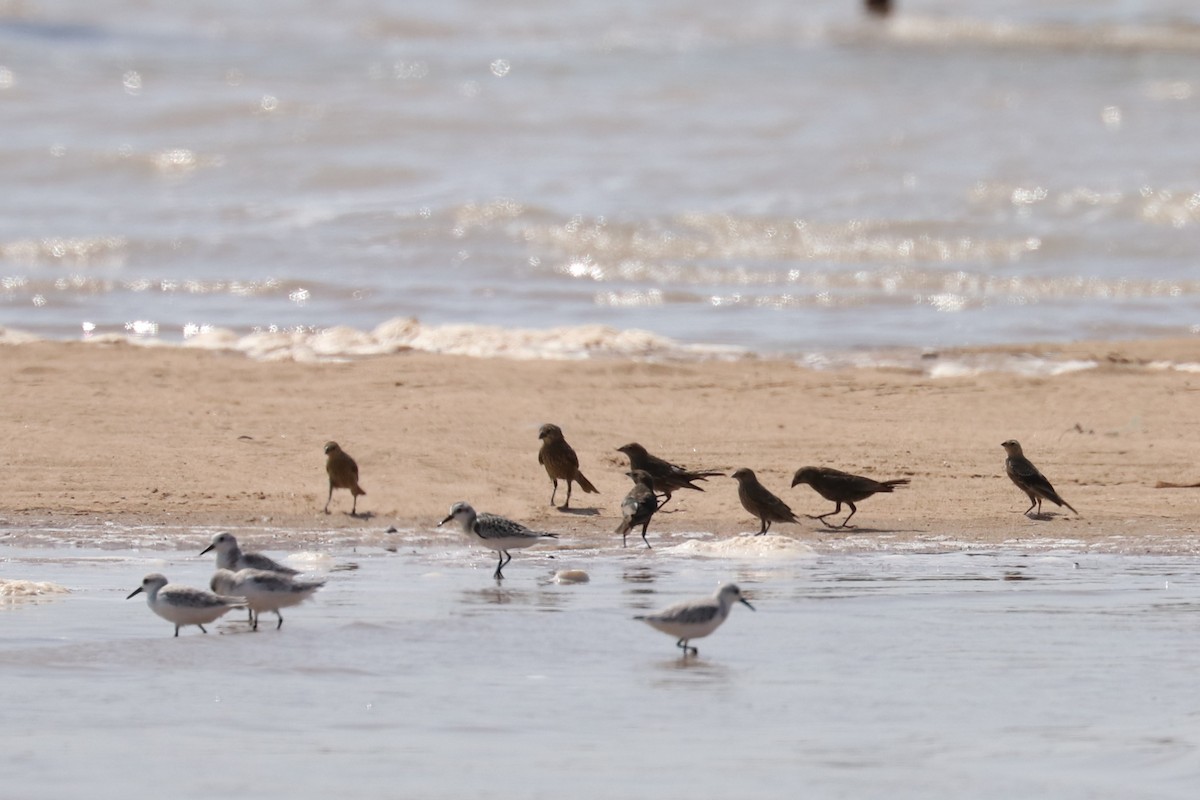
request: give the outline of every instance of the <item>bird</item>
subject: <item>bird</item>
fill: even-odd
[[[623,547],[627,546],[626,535],[638,525],[642,526],[641,536],[647,547],[651,548],[646,537],[648,525],[653,515],[660,507],[654,489],[654,481],[652,476],[644,470],[631,470],[627,475],[633,479],[634,485],[622,501],[621,508],[623,520],[615,531],[622,535]]]
[[[796,470],[791,486],[808,483],[820,496],[837,504],[834,510],[822,515],[805,515],[812,519],[818,520],[830,527],[850,528],[849,521],[857,511],[855,503],[879,492],[892,493],[895,486],[902,486],[910,483],[909,479],[894,479],[880,482],[866,477],[851,474],[832,468],[808,466]],[[827,516],[835,515],[841,511],[842,503],[846,503],[850,509],[850,513],[839,527],[831,525],[826,521]]]
[[[287,575],[295,575],[300,574],[298,570],[283,565],[260,553],[242,551],[235,537],[226,531],[214,535],[209,546],[200,552],[201,556],[216,549],[216,565],[218,569],[226,569],[234,572],[244,569],[266,570]]]
[[[278,617],[277,630],[282,627],[283,620],[279,609],[297,605],[310,597],[325,584],[325,580],[302,580],[273,571],[253,569],[242,569],[235,572],[222,568],[215,571],[210,581],[210,588],[214,593],[245,598],[246,604],[250,611],[252,629],[257,630],[259,614],[264,611],[271,611]]]
[[[449,514],[438,524],[438,528],[447,522],[455,520],[460,524],[464,533],[484,546],[497,551],[499,555],[499,561],[492,577],[498,580],[502,579],[502,569],[512,559],[509,550],[526,548],[545,538],[558,538],[558,534],[534,531],[519,523],[500,516],[488,513],[478,514],[470,504],[465,502],[457,502],[450,509]]]
[[[772,522],[799,522],[793,511],[779,498],[761,484],[752,470],[744,467],[735,471],[731,476],[739,482],[738,493],[740,501],[745,509],[761,520],[761,528],[757,535],[762,535],[768,532]]]
[[[664,499],[659,508],[671,499],[673,492],[678,489],[685,488],[703,492],[701,487],[694,485],[694,481],[707,479],[708,477],[723,476],[723,471],[692,471],[664,460],[651,454],[640,443],[632,442],[617,448],[618,452],[625,453],[629,458],[631,470],[641,470],[647,472],[654,480],[656,491],[663,493]]]
[[[152,572],[144,577],[140,586],[128,595],[126,599],[130,599],[140,593],[146,592],[148,607],[157,615],[174,624],[175,629],[174,636],[178,637],[180,627],[188,625],[196,625],[206,634],[203,624],[213,622],[233,608],[246,607],[247,603],[244,598],[218,595],[199,589],[169,584],[165,575]]]
[[[1043,499],[1056,503],[1060,507],[1064,506],[1078,515],[1077,511],[1059,495],[1048,480],[1024,455],[1020,443],[1013,438],[1000,444],[1006,452],[1005,469],[1008,476],[1016,486],[1026,493],[1031,501],[1031,506],[1024,512],[1027,516],[1036,506],[1037,510],[1036,516],[1040,516],[1042,512],[1041,507]]]
[[[324,451],[327,456],[326,469],[329,480],[329,492],[324,510],[325,514],[330,514],[329,506],[334,488],[343,488],[350,491],[353,499],[351,517],[357,516],[356,509],[357,497],[366,493],[359,485],[359,472],[358,465],[352,457],[340,448],[337,442],[329,441],[324,444]]]
[[[677,638],[676,646],[683,649],[685,658],[689,654],[698,655],[698,649],[688,644],[690,640],[704,637],[715,631],[727,618],[735,601],[742,603],[752,610],[756,610],[742,594],[738,586],[728,583],[721,586],[712,597],[680,602],[652,614],[635,616],[634,619],[644,621],[652,627]]]
[[[590,493],[598,493],[598,489],[579,471],[579,459],[573,448],[566,441],[559,425],[548,423],[540,427],[538,437],[541,441],[538,459],[539,464],[543,465],[553,484],[550,504],[554,505],[559,480],[564,479],[567,484],[567,496],[560,510],[568,510],[571,496],[573,482],[578,482],[582,491]]]

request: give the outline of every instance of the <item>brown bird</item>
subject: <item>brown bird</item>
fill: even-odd
[[[762,535],[768,532],[772,522],[800,522],[794,513],[783,501],[768,490],[759,482],[754,472],[748,468],[739,468],[731,476],[739,482],[738,494],[743,507],[761,520],[761,528],[757,535]]]
[[[892,493],[895,487],[909,484],[909,479],[897,479],[880,482],[866,477],[855,475],[831,468],[807,466],[796,471],[791,486],[806,483],[825,499],[836,502],[835,510],[822,515],[805,515],[812,519],[820,520],[829,527],[854,527],[847,524],[857,511],[855,503],[879,492]],[[843,502],[850,507],[850,513],[840,526],[833,526],[826,521],[826,517],[840,513]]]
[[[626,538],[628,533],[638,525],[642,526],[641,534],[647,548],[651,548],[646,537],[648,525],[653,515],[660,508],[654,489],[653,477],[643,470],[633,470],[625,474],[633,479],[635,484],[622,501],[621,506],[623,520],[616,530],[623,537],[623,548],[627,545]]]
[[[354,459],[348,454],[344,452],[336,442],[330,441],[324,445],[324,451],[327,456],[326,468],[329,479],[329,494],[324,511],[329,514],[329,505],[334,488],[343,488],[351,491],[353,499],[351,516],[357,516],[356,511],[357,496],[367,494],[359,485],[358,481],[359,475],[358,467]]]
[[[635,442],[624,445],[617,450],[629,456],[631,470],[641,470],[651,475],[656,490],[663,493],[664,499],[658,508],[666,504],[671,498],[673,491],[684,488],[700,491],[704,491],[701,487],[694,485],[694,481],[716,476],[723,476],[724,472],[714,471],[691,471],[650,454],[643,446]]]
[[[1060,507],[1065,506],[1077,515],[1077,511],[1059,495],[1047,479],[1023,454],[1022,448],[1018,441],[1011,439],[1001,444],[1007,454],[1005,465],[1007,475],[1018,488],[1025,492],[1031,501],[1031,506],[1024,512],[1027,516],[1036,506],[1038,517],[1042,514],[1041,505],[1043,499],[1056,503]]]
[[[576,453],[566,441],[559,426],[547,423],[541,426],[538,436],[542,443],[538,455],[539,464],[542,464],[553,483],[553,487],[550,504],[554,505],[559,479],[567,480],[567,495],[561,510],[568,510],[572,487],[572,482],[578,482],[583,492],[598,493],[598,491],[579,470],[579,461]]]

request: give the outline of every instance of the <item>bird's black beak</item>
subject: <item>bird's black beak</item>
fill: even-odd
[[[448,515],[442,520],[438,523],[437,527],[440,527],[447,522],[453,519],[453,515]]]
[[[744,598],[739,598],[740,602],[749,608],[753,611],[757,610]]]
[[[139,586],[139,587],[129,594],[125,599],[130,599],[143,591],[143,588]]]
[[[800,482],[798,478],[794,476],[793,480],[790,485],[791,487],[795,487]]]
[[[207,553],[213,549],[214,545],[211,544],[199,553],[201,556]]]

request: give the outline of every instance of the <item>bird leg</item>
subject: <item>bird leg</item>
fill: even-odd
[[[642,538],[646,545],[648,549],[653,549],[646,538],[646,535],[648,527],[648,521],[643,524]]]
[[[197,622],[197,626],[201,629],[202,633],[207,634],[207,630],[201,625]],[[178,632],[178,627],[177,629],[177,634]]]
[[[767,533],[769,529],[771,523],[766,519],[762,517],[760,531],[755,535],[763,535]]]
[[[355,517],[357,516],[356,509],[357,495],[352,492],[353,502],[352,506],[352,510],[350,516]]]
[[[672,496],[671,494],[664,494],[663,499],[659,502],[657,506],[656,511],[661,510],[670,500]]]
[[[850,508],[851,512],[843,522],[840,527],[845,528],[853,528],[854,526],[848,525],[850,518],[853,517],[857,510],[855,504],[851,502],[847,502],[847,504]]]
[[[331,480],[326,506],[325,504],[324,512],[326,515],[330,514],[329,505],[331,501],[333,489],[333,485]]]
[[[552,494],[550,500],[550,505],[554,505],[558,484],[557,478],[552,478],[553,485]]]
[[[572,480],[568,478],[567,483],[567,495],[563,505],[558,508],[561,510],[567,510],[569,507],[569,502],[571,497],[572,489]]]
[[[278,618],[277,629],[278,630],[282,627],[283,619],[281,614],[278,610],[274,610]]]
[[[1037,516],[1040,516],[1041,512],[1040,503],[1040,499],[1034,495],[1027,492],[1028,497],[1031,501],[1031,506],[1023,513],[1027,516],[1036,506],[1038,509]]]
[[[179,634],[179,630],[180,626],[176,624],[175,628],[174,637],[178,638]]]
[[[833,528],[837,526],[832,525],[826,521],[827,517],[835,515],[841,511],[841,501],[835,501],[836,505],[835,509],[832,511],[822,515],[805,515],[806,517],[820,521],[828,527]]]
[[[493,575],[494,578],[498,579],[502,579],[502,568],[512,559],[511,555],[506,551],[498,551],[501,553],[497,567]]]
[[[698,655],[698,649],[687,644],[687,640],[682,638],[677,641],[676,646],[680,648],[684,651],[684,658],[688,655],[689,651],[694,655]]]
[[[258,616],[255,612],[251,611],[252,623],[252,630],[257,631],[258,623]]]

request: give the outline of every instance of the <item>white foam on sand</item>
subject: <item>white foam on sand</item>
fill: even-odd
[[[787,536],[770,534],[762,536],[745,534],[732,537],[719,539],[690,539],[678,545],[660,547],[659,551],[666,554],[694,557],[715,558],[769,559],[785,560],[816,557],[818,552],[809,544]]]
[[[43,582],[24,580],[14,580],[0,579],[0,599],[7,601],[53,595],[59,595],[71,593],[68,588],[51,582]]]

